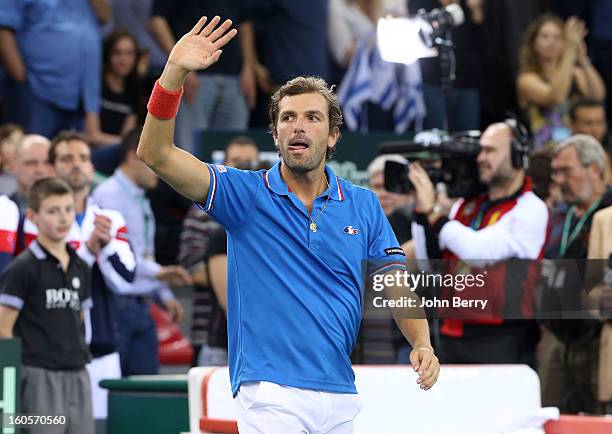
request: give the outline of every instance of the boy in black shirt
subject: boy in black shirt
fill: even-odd
[[[54,178],[45,178],[34,183],[30,193],[27,216],[39,229],[38,239],[11,262],[0,278],[0,337],[20,336],[23,346],[22,413],[51,416],[66,416],[66,425],[41,425],[30,427],[22,432],[32,434],[40,433],[51,434],[94,434],[94,429],[89,378],[84,366],[91,358],[84,340],[82,320],[83,310],[91,308],[89,276],[88,266],[65,241],[75,219],[74,200],[71,188],[64,181]]]

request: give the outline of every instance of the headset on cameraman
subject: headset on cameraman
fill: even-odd
[[[510,129],[512,134],[511,141],[511,161],[513,168],[527,170],[529,163],[529,153],[532,147],[532,140],[527,128],[516,115],[512,113],[508,113],[509,117],[503,121]]]

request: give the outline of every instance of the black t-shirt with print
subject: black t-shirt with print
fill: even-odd
[[[103,79],[103,87],[100,114],[100,125],[101,131],[108,134],[121,135],[125,119],[132,114],[137,114],[138,110],[138,101],[136,97],[127,91],[121,93],[117,93],[111,90]]]
[[[66,273],[62,268],[58,260],[43,248],[37,241],[33,241],[30,246],[15,258],[5,270],[0,279],[0,304],[18,309],[19,313],[14,328],[14,335],[22,340],[23,355],[22,360],[23,364],[53,370],[82,369],[90,359],[90,354],[84,340],[84,328],[81,319],[81,310],[91,308],[90,273],[88,265],[67,245],[70,260]]]

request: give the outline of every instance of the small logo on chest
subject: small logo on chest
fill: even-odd
[[[359,231],[358,229],[353,227],[354,226],[346,226],[345,228],[344,226],[343,232],[348,235],[356,235],[360,232]]]

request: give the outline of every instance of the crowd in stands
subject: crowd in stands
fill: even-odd
[[[94,417],[106,418],[105,397],[96,380],[124,375],[158,373],[158,342],[148,303],[155,301],[167,310],[175,322],[183,321],[183,309],[172,290],[193,287],[191,330],[195,366],[227,364],[226,292],[226,232],[196,205],[180,197],[137,158],[136,151],[149,93],[173,46],[200,16],[231,18],[239,32],[213,67],[188,76],[176,122],[175,144],[198,156],[200,130],[227,130],[237,133],[225,150],[225,165],[247,170],[261,170],[257,144],[247,137],[249,128],[267,128],[269,96],[285,81],[299,75],[317,75],[341,87],[362,55],[375,51],[376,23],[384,15],[405,16],[457,3],[465,10],[466,21],[451,31],[455,43],[456,75],[449,99],[444,99],[438,58],[422,59],[411,67],[412,91],[403,93],[399,66],[386,65],[388,74],[365,76],[370,91],[359,100],[359,118],[372,130],[398,131],[398,107],[404,95],[417,98],[404,136],[426,129],[483,130],[477,164],[486,192],[474,198],[432,198],[436,190],[418,164],[410,174],[415,191],[404,195],[384,190],[384,162],[406,162],[402,155],[378,157],[367,168],[369,179],[407,257],[418,259],[612,259],[612,141],[607,128],[612,120],[612,2],[604,0],[567,1],[559,0],[186,0],[94,0],[75,2],[39,0],[5,0],[0,11],[0,272],[26,266],[14,258],[28,249],[41,261],[38,231],[31,205],[33,185],[38,209],[44,198],[73,191],[76,218],[65,238],[91,270],[91,282],[81,301],[93,300],[93,308],[85,314],[84,344],[91,354],[87,367],[92,380]],[[527,363],[540,373],[544,405],[555,405],[567,412],[612,413],[612,356],[601,351],[612,349],[611,319],[594,321],[478,323],[444,321],[435,327],[434,345],[442,363]],[[30,332],[31,316],[14,316],[8,327],[6,309],[20,310],[33,300],[7,286],[13,281],[2,276],[0,286],[0,333],[4,336]],[[390,338],[397,363],[408,363],[409,345],[394,328]],[[71,363],[50,363],[37,355],[24,353],[24,362],[46,369],[64,369]],[[523,133],[506,120],[512,111],[528,129]],[[400,96],[391,105],[380,90],[393,88]],[[529,151],[514,147],[523,134],[531,139]],[[59,186],[40,182],[51,177],[61,180]],[[86,367],[80,346],[78,368]]]

